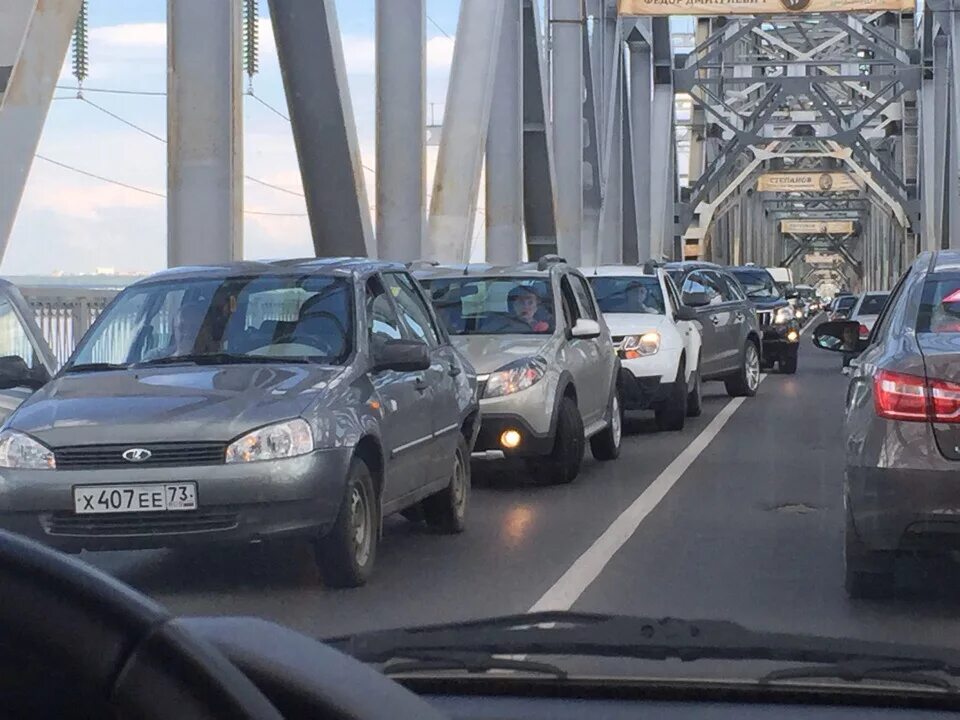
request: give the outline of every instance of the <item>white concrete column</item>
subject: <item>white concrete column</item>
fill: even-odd
[[[241,4],[239,0],[168,0],[168,181],[168,266],[222,263],[242,258],[243,202],[241,72]]]

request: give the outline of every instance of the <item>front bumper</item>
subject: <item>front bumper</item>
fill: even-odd
[[[773,324],[763,328],[762,337],[762,352],[764,360],[775,360],[790,352],[795,352],[800,340],[800,326],[796,321],[792,321],[781,325]]]
[[[3,470],[0,474],[0,526],[65,551],[96,550],[124,550],[173,547],[206,543],[245,543],[293,535],[320,534],[334,523],[341,505],[352,448],[317,451],[298,458],[245,464],[189,467],[35,471]],[[78,485],[137,484],[196,481],[198,510],[180,512],[79,514],[74,513],[73,488]]]
[[[625,368],[621,368],[618,383],[622,407],[626,411],[647,410],[668,397],[675,379],[665,382],[661,375],[636,376]]]
[[[472,455],[474,460],[495,460],[509,458],[537,457],[549,454],[554,448],[554,437],[551,432],[541,433],[537,432],[524,417],[513,414],[488,414],[484,412],[481,416],[481,424]],[[505,449],[500,442],[500,435],[509,428],[519,431],[522,439],[520,445],[513,449]]]

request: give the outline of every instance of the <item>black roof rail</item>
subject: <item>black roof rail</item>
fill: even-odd
[[[566,259],[556,254],[546,254],[539,259],[537,263],[537,270],[542,271],[547,270],[551,265],[562,263],[567,263]]]
[[[404,264],[407,269],[411,269],[416,266],[424,266],[435,267],[439,266],[439,261],[420,259],[416,260],[410,261]]]
[[[654,275],[657,269],[663,267],[665,264],[655,259],[651,258],[646,261],[642,265],[644,273]]]

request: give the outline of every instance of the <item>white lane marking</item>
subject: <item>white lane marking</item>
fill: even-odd
[[[819,324],[819,320],[823,319],[819,315],[818,314],[818,317],[813,319],[814,320],[808,322],[800,331],[799,335],[801,336],[811,327]]]
[[[599,575],[620,548],[631,538],[642,522],[657,506],[720,431],[746,398],[741,397],[730,400],[718,413],[707,426],[613,522],[601,535],[530,609],[529,613],[550,610],[569,610]],[[767,376],[761,375],[761,383]]]

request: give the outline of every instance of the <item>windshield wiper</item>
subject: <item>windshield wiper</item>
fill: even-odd
[[[947,679],[929,673],[933,671],[944,671],[936,662],[911,660],[895,661],[867,659],[859,659],[827,665],[817,665],[787,668],[773,671],[759,679],[761,684],[801,679],[834,678],[847,682],[856,683],[873,680],[903,684],[913,684],[933,687],[955,693],[959,689]]]
[[[559,679],[566,679],[567,673],[553,664],[473,652],[435,651],[421,652],[410,651],[390,661],[382,668],[382,672],[387,675],[405,674],[428,671],[461,670],[470,673],[482,673],[499,670],[553,675]]]
[[[205,354],[190,354],[174,356],[167,356],[141,362],[134,367],[147,367],[188,363],[201,365],[208,364],[252,364],[275,363],[290,363],[305,364],[311,362],[307,359],[300,357],[282,357],[247,355],[232,353],[209,353]]]
[[[752,631],[734,622],[710,620],[700,621],[564,612],[540,612],[492,619],[405,629],[369,632],[324,641],[361,661],[372,663],[385,663],[398,658],[423,657],[428,652],[434,659],[448,653],[483,653],[489,655],[585,656],[692,661],[703,659],[757,660],[823,664],[832,678],[851,663],[876,662],[878,671],[905,672],[914,668],[960,676],[960,651],[946,648],[851,639]]]
[[[71,365],[64,369],[62,373],[83,372],[92,372],[118,370],[124,370],[129,368],[129,365],[103,362],[98,362],[94,363],[83,363]]]

